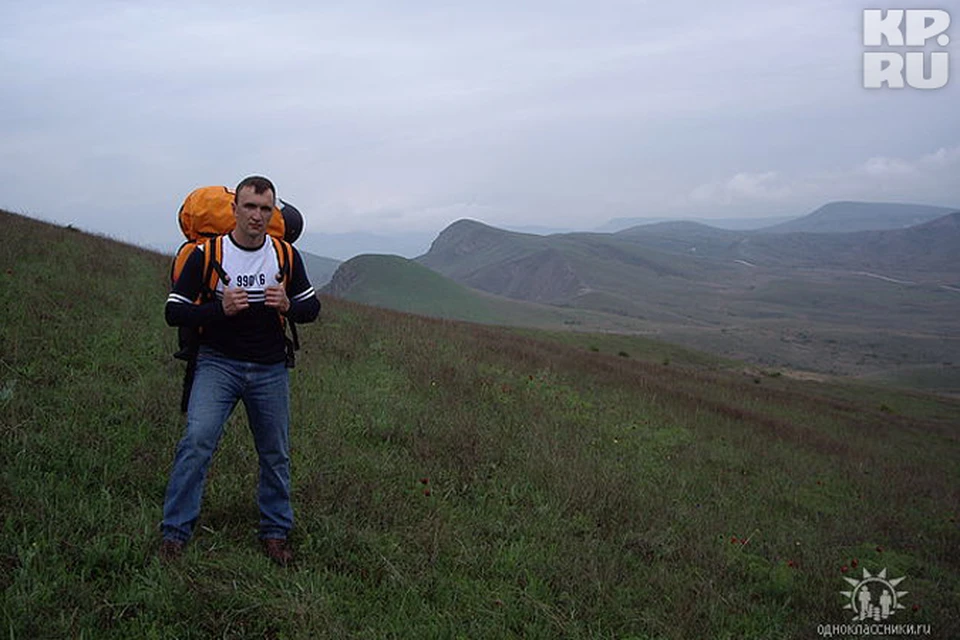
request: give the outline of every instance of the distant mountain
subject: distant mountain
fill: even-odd
[[[672,221],[633,227],[613,234],[617,238],[638,246],[656,250],[695,256],[700,258],[711,257],[722,260],[736,259],[731,253],[736,244],[746,236],[746,232],[726,230],[691,221]]]
[[[650,235],[680,235],[689,236],[705,234],[732,235],[738,235],[734,232],[722,229],[698,222],[681,220],[679,221],[667,221],[631,227],[618,232],[614,234],[622,237]]]
[[[454,222],[442,231],[432,243],[428,252],[416,260],[422,264],[459,282],[484,290],[491,290],[484,286],[477,286],[476,280],[483,277],[483,272],[491,266],[510,262],[528,256],[548,247],[551,240],[543,236],[507,231],[472,220],[465,219]]]
[[[956,229],[956,218],[960,213],[954,213],[905,229],[828,233],[800,232],[772,233],[727,231],[692,222],[668,222],[631,228],[613,235],[649,249],[725,261],[746,262],[771,269],[794,268],[878,269],[895,271],[902,274],[945,274],[958,271],[955,258],[960,254],[960,234]]]
[[[692,222],[673,222],[637,227],[614,234],[573,233],[545,237],[506,231],[468,220],[460,220],[444,230],[418,262],[466,286],[515,299],[633,316],[651,320],[712,322],[724,319],[736,299],[748,314],[751,296],[757,285],[779,277],[804,279],[803,287],[815,289],[819,278],[804,273],[835,271],[840,279],[882,276],[893,281],[957,285],[956,257],[960,255],[960,237],[955,214],[910,229],[826,234],[798,233],[769,234],[727,231]],[[797,305],[802,306],[804,297],[797,297]],[[851,291],[849,297],[863,292]]]
[[[764,233],[785,233],[794,232],[827,233],[900,229],[911,227],[943,216],[958,209],[925,205],[886,203],[852,202],[830,202],[804,217],[760,229]]]
[[[539,235],[551,235],[576,232],[576,229],[561,227],[551,227],[539,225],[502,225],[503,229],[516,232]]]
[[[307,272],[314,287],[318,289],[329,281],[341,263],[341,261],[330,258],[320,256],[301,250],[300,253],[303,258]]]
[[[612,219],[603,225],[594,229],[595,232],[608,233],[614,233],[638,226],[648,226],[660,223],[671,222],[693,222],[724,230],[753,230],[768,227],[795,219],[797,216],[780,216],[778,217],[748,218],[698,218],[677,220],[677,218],[651,218],[637,217]]]
[[[942,232],[950,234],[955,234],[960,232],[960,211],[956,211],[935,219],[915,227],[916,230],[926,232]]]
[[[890,276],[895,274],[906,278],[917,277],[923,274],[955,274],[955,278],[960,280],[960,211],[905,229],[840,233],[814,233],[754,234],[739,241],[734,249],[738,258],[758,265],[784,267],[828,268],[854,270],[861,269],[885,270]]]

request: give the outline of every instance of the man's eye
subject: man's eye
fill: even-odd
[[[262,212],[267,213],[272,211],[273,207],[269,206],[261,206],[260,209]]]

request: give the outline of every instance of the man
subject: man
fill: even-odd
[[[194,304],[204,285],[204,248],[197,248],[188,259],[165,304],[165,318],[170,326],[202,327],[184,435],[177,448],[165,498],[160,555],[165,561],[178,557],[191,537],[199,515],[206,472],[226,422],[238,400],[243,401],[259,459],[260,538],[266,555],[283,566],[294,558],[287,538],[294,522],[290,499],[289,390],[283,315],[296,323],[313,322],[320,312],[320,303],[309,281],[301,256],[293,249],[290,281],[280,283],[280,263],[273,242],[265,235],[275,204],[275,188],[268,179],[254,175],[238,183],[232,207],[236,220],[235,229],[222,238],[222,270],[228,277],[219,279],[210,301]]]

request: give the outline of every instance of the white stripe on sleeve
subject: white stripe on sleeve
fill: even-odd
[[[193,304],[193,301],[189,299],[184,296],[171,292],[167,298],[167,302],[179,303],[188,304]]]
[[[307,299],[315,295],[315,291],[313,287],[310,287],[309,289],[293,297],[293,301],[299,302]]]

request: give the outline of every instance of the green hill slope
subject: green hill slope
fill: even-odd
[[[354,301],[427,315],[484,322],[504,322],[512,315],[525,308],[522,304],[483,295],[473,291],[415,262],[399,256],[379,255],[361,255],[344,263],[324,292]],[[534,311],[528,319],[537,319]]]
[[[155,557],[165,479],[183,424],[178,409],[181,364],[171,359],[176,335],[162,320],[169,257],[0,212],[6,243],[0,259],[0,602],[4,635],[15,638],[342,638],[346,637],[621,638],[811,638],[821,625],[846,625],[852,616],[839,592],[851,588],[842,578],[885,569],[907,594],[891,622],[929,626],[932,638],[960,637],[958,494],[960,401],[869,387],[795,380],[771,372],[734,370],[648,358],[625,336],[564,344],[551,336],[426,318],[325,297],[321,321],[301,328],[302,349],[291,377],[296,566],[282,570],[260,555],[257,543],[256,460],[242,410],[231,419],[211,469],[200,527],[183,560],[165,567]]]

